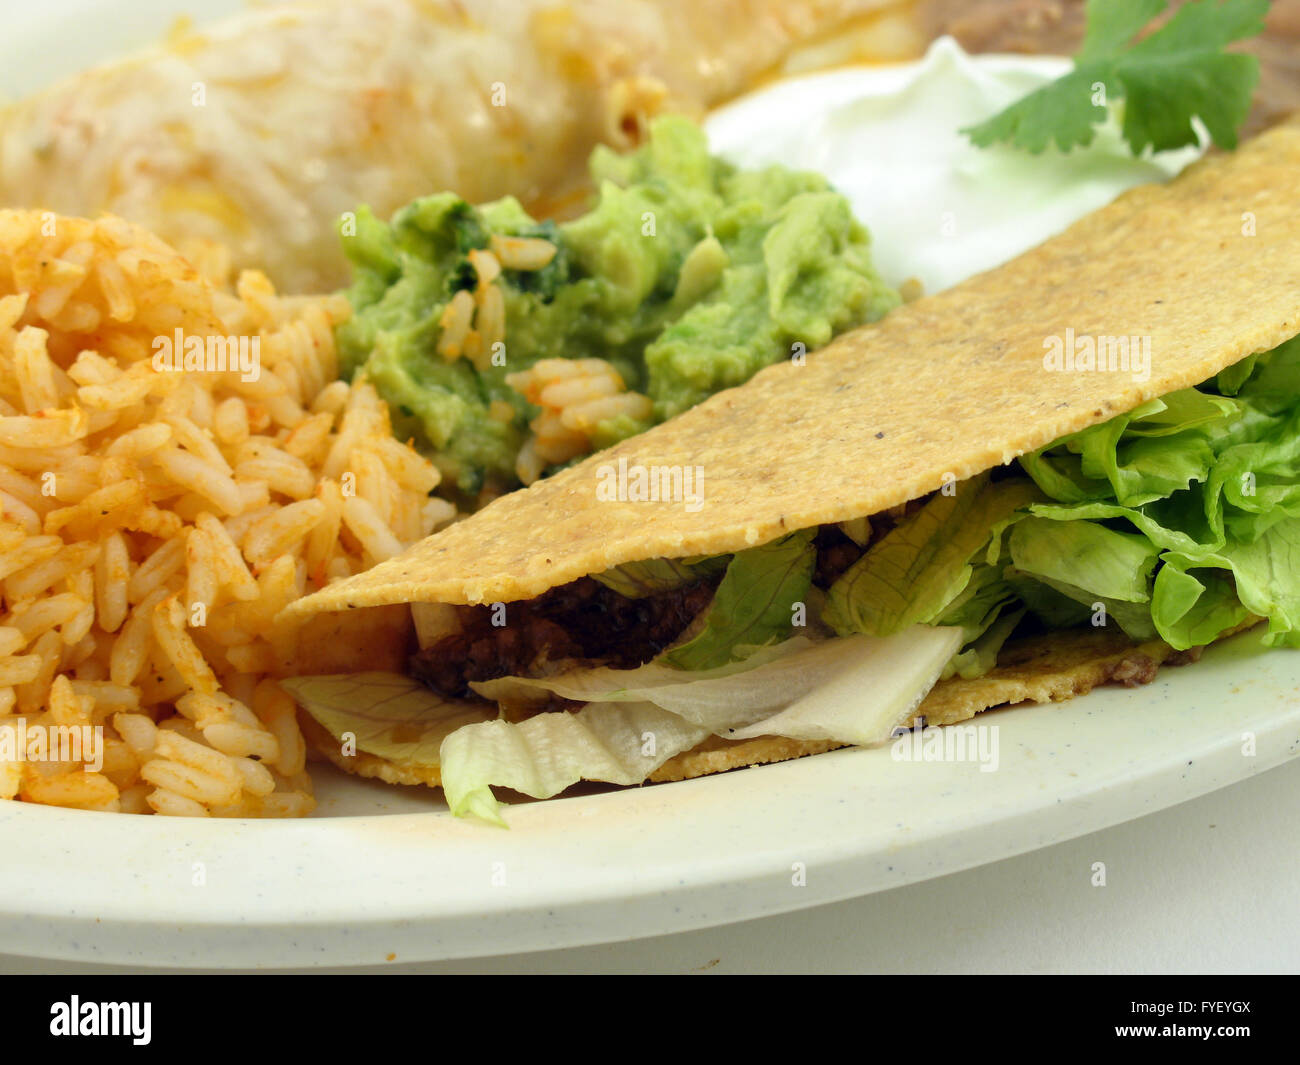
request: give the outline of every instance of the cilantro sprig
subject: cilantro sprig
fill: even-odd
[[[1034,92],[981,124],[961,130],[980,148],[1004,141],[1036,154],[1053,142],[1063,151],[1092,143],[1096,128],[1109,114],[1103,101],[1124,100],[1122,134],[1135,156],[1150,146],[1159,151],[1198,143],[1192,120],[1198,116],[1217,146],[1234,149],[1260,74],[1255,56],[1222,51],[1228,44],[1261,33],[1269,0],[1198,0],[1183,7],[1160,29],[1134,44],[1133,38],[1168,6],[1166,0],[1088,0],[1086,35],[1071,72]]]

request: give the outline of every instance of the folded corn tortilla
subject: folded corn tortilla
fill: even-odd
[[[737,553],[798,530],[875,515],[1009,461],[1170,392],[1198,384],[1253,353],[1269,351],[1300,332],[1300,206],[1293,191],[1300,160],[1300,122],[1292,121],[1248,143],[1233,155],[1207,158],[1167,185],[1136,189],[1023,256],[940,294],[905,306],[878,323],[844,335],[803,362],[777,365],[661,426],[493,504],[388,562],[292,604],[288,613],[299,616],[406,603],[476,604],[517,601],[629,562]],[[1142,683],[1162,663],[1195,657],[1158,640],[1140,643],[1110,630],[1059,632],[1005,646],[994,669],[981,677],[941,681],[916,711],[928,723],[952,723],[999,704],[1066,699],[1107,681]],[[766,737],[735,742],[713,737],[659,766],[650,779],[675,779],[825,750],[834,743]],[[1152,356],[1145,372],[1053,372],[1044,361],[1049,340],[1069,330],[1078,336],[1149,336]],[[693,468],[702,472],[699,506],[612,500],[601,489],[620,460],[641,467]]]

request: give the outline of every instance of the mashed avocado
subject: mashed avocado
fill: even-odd
[[[415,200],[384,224],[363,207],[343,242],[354,268],[353,319],[338,331],[345,375],[364,370],[394,410],[398,430],[429,450],[462,493],[515,486],[514,460],[537,410],[505,383],[506,376],[545,358],[602,358],[615,365],[629,389],[651,397],[655,422],[671,417],[722,389],[743,383],[760,369],[802,349],[812,351],[844,330],[879,317],[899,302],[872,267],[867,232],[823,177],[778,166],[745,172],[709,155],[703,131],[683,118],[657,120],[645,147],[627,156],[598,147],[589,165],[599,195],[588,214],[561,224],[534,221],[512,197],[475,207],[450,192]],[[536,272],[505,270],[500,279],[506,310],[505,347],[495,365],[437,353],[442,312],[459,289],[473,289],[477,279],[467,253],[487,246],[492,236],[541,237],[558,248],[550,263]],[[603,447],[649,427],[624,417],[599,426],[593,441]]]

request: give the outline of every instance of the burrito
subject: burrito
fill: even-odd
[[[771,367],[649,431],[495,502],[390,560],[290,605],[292,617],[411,605],[413,626],[404,669],[288,679],[321,752],[347,769],[393,781],[442,785],[452,812],[500,820],[494,787],[544,799],[583,779],[627,785],[686,777],[889,739],[898,729],[953,724],[997,705],[1067,699],[1103,683],[1144,684],[1162,664],[1192,662],[1209,643],[1259,623],[1270,646],[1300,646],[1300,299],[1293,281],[1300,267],[1300,123],[1290,121],[1228,155],[1204,160],[1167,185],[1139,187],[1017,259],[839,337],[817,352]]]
[[[702,5],[685,0],[484,0],[468,5],[452,0],[302,0],[271,4],[200,30],[181,27],[162,45],[71,78],[0,112],[0,200],[88,218],[107,211],[143,225],[200,262],[216,242],[237,268],[262,268],[282,291],[319,292],[346,283],[348,273],[333,222],[365,202],[382,218],[431,189],[452,190],[474,203],[511,193],[537,214],[550,215],[586,198],[586,158],[598,142],[623,150],[640,144],[650,117],[669,110],[695,115],[741,91],[797,49],[853,26],[887,6],[887,0],[728,0]]]

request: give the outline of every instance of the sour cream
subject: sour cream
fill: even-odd
[[[968,56],[950,36],[935,41],[922,61],[894,66],[857,67],[786,79],[740,98],[711,114],[705,124],[713,150],[746,168],[775,163],[822,172],[847,197],[872,234],[873,260],[885,279],[896,286],[913,277],[931,294],[1017,256],[1135,185],[1168,180],[1202,153],[1197,147],[1134,158],[1122,140],[1115,115],[1099,129],[1092,145],[1064,154],[1052,146],[1038,156],[1006,146],[978,149],[958,130],[978,123],[1070,69],[1070,61],[1057,57]]]

